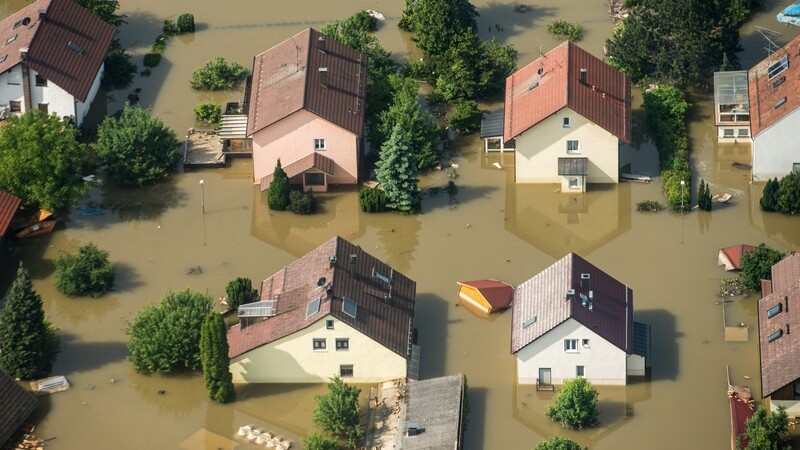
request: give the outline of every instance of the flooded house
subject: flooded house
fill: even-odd
[[[742,256],[747,253],[753,250],[753,246],[745,244],[740,244],[720,249],[718,255],[718,265],[724,266],[726,271],[742,271]]]
[[[483,313],[489,313],[506,309],[510,306],[513,299],[513,286],[501,281],[489,279],[490,280],[478,280],[458,282],[459,290],[459,298],[471,306],[476,308]]]
[[[228,329],[229,354],[234,383],[323,383],[336,374],[351,383],[371,383],[405,377],[417,379],[419,350],[414,341],[414,314],[416,295],[416,283],[386,264],[341,237],[336,236],[263,281],[260,302],[243,305],[238,309],[240,323]]]
[[[507,78],[506,85],[503,142],[515,141],[515,178],[517,183],[559,183],[563,192],[584,192],[588,183],[617,183],[619,179],[619,162],[620,142],[631,143],[631,83],[630,78],[568,40],[532,62]]]
[[[800,86],[800,35],[783,47],[771,54],[748,71],[749,82],[750,124],[752,139],[752,179],[764,181],[772,177],[781,177],[800,169],[800,143],[797,139],[797,131],[800,126],[800,99],[796,94]]]
[[[27,6],[0,22],[0,37],[4,42],[0,55],[0,118],[5,118],[12,114],[20,114],[33,109],[73,120],[77,126],[81,125],[99,89],[104,70],[104,59],[117,30],[72,0],[39,0]]]
[[[800,330],[800,254],[793,253],[774,265],[771,270],[772,280],[762,280],[762,297],[758,303],[759,343],[760,347],[762,397],[768,400],[769,410],[776,411],[779,406],[785,407],[788,415],[793,419],[800,415],[800,341],[797,330]]]
[[[326,191],[330,184],[357,184],[359,177],[359,163],[364,144],[364,133],[367,56],[313,29],[309,28],[254,57],[246,135],[252,139],[254,183],[259,184],[262,191],[267,190],[278,159],[293,184],[301,185],[304,190]]]
[[[515,292],[512,309],[511,352],[517,356],[517,380],[519,384],[536,384],[537,389],[549,389],[579,375],[597,385],[626,385],[628,376],[644,376],[650,357],[650,330],[648,325],[634,321],[633,290],[574,253],[570,253],[518,287]]]
[[[719,142],[726,142],[733,143],[750,141],[750,111],[747,70],[715,72],[713,77],[714,89],[715,122],[717,129],[717,137]]]
[[[21,202],[19,198],[5,191],[0,190],[0,269],[2,269],[6,264],[8,256],[8,242],[6,236],[9,231],[11,224],[11,222]]]
[[[0,445],[3,448],[14,448],[12,447],[5,447],[9,440],[27,420],[38,404],[38,400],[29,392],[23,388],[12,378],[0,370]]]

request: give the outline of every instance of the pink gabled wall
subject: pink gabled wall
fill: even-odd
[[[273,173],[278,158],[284,167],[314,152],[314,139],[321,138],[326,139],[326,149],[317,151],[336,162],[334,173],[328,177],[328,184],[356,184],[358,179],[358,139],[356,135],[305,110],[300,110],[257,132],[252,136],[253,146],[254,183],[259,183],[264,176]]]

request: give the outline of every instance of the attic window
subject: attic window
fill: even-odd
[[[782,58],[775,62],[771,64],[768,68],[768,77],[770,80],[778,75],[784,71],[788,68],[789,62],[788,56],[783,56]]]
[[[321,299],[318,297],[308,303],[306,313],[306,319],[307,319],[317,313],[320,309]]]
[[[17,37],[17,34],[14,34],[6,40],[4,46],[6,46],[13,42]]]
[[[782,76],[772,83],[774,84],[772,85],[773,89],[776,88],[785,82],[786,79],[785,76]]]
[[[373,270],[373,277],[389,285],[391,281],[390,278],[374,270],[374,267]]]
[[[786,103],[787,99],[787,97],[782,97],[782,98],[775,102],[773,108],[776,109]]]
[[[342,311],[347,315],[355,319],[357,314],[357,304],[352,300],[344,297],[342,307]]]
[[[528,327],[537,321],[537,317],[535,314],[534,316],[530,318],[523,323],[523,329]]]
[[[70,40],[67,45],[69,48],[79,54],[84,54],[85,50],[79,45],[73,41]]]
[[[538,81],[529,86],[528,90],[530,91],[534,89],[539,86],[539,82]]]
[[[28,17],[26,17],[18,21],[13,25],[12,30],[15,29],[20,26],[27,25],[31,22],[31,19]]]
[[[782,312],[782,305],[783,304],[779,303],[774,306],[767,311],[768,318],[771,318]]]
[[[770,343],[776,340],[781,337],[783,333],[782,329],[780,329],[775,332],[769,335],[768,338],[768,342],[770,342]]]
[[[7,58],[7,55],[4,55],[0,56],[0,63],[4,62]]]

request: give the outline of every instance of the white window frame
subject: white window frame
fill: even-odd
[[[743,138],[747,138],[750,137],[749,129],[747,128],[739,128],[738,130],[737,137]]]
[[[323,352],[327,351],[327,340],[324,338],[313,338],[312,343],[312,347],[315,352]]]
[[[585,348],[590,348],[590,340],[588,339],[582,339],[582,347]]]
[[[326,139],[324,138],[315,138],[314,141],[314,150],[325,150],[326,148]]]
[[[568,187],[571,189],[580,189],[581,185],[579,177],[569,177],[568,182]]]
[[[566,116],[562,118],[562,127],[565,128],[571,128],[571,118],[568,116]]]
[[[724,128],[723,131],[723,137],[726,138],[731,138],[735,137],[735,130],[731,128]]]
[[[570,353],[577,353],[578,351],[578,339],[564,339],[564,351]]]
[[[349,349],[349,338],[336,338],[335,341],[335,345],[336,351],[348,351]]]
[[[567,140],[566,143],[566,153],[569,154],[580,154],[580,141],[578,140]],[[574,146],[570,144],[574,143]]]

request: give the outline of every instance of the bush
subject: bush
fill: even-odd
[[[79,248],[77,255],[63,254],[56,259],[56,287],[60,292],[72,296],[86,296],[99,297],[112,290],[115,278],[116,267],[108,261],[109,253],[97,247],[91,242]]]
[[[162,31],[165,36],[172,36],[178,34],[179,32],[176,22],[170,19],[168,19],[163,22]]]
[[[339,445],[336,440],[318,433],[312,432],[307,437],[302,439],[301,442],[302,447],[307,450],[339,450]]]
[[[777,193],[777,209],[781,212],[788,215],[792,215],[800,212],[800,172],[794,171],[782,178],[779,183],[779,187]]]
[[[221,117],[221,106],[211,103],[202,103],[195,106],[194,111],[195,119],[201,122],[212,124],[219,124]]]
[[[382,212],[386,211],[386,198],[385,193],[383,190],[375,188],[364,188],[359,191],[359,201],[360,207],[363,212],[371,213]]]
[[[211,400],[220,403],[227,403],[235,400],[236,396],[229,367],[230,363],[229,355],[229,347],[226,334],[227,330],[222,315],[212,311],[207,314],[201,326],[200,343],[200,352],[205,384]]]
[[[576,22],[571,23],[562,18],[558,18],[549,23],[546,31],[559,40],[568,40],[574,42],[582,41],[583,33],[583,26]]]
[[[598,421],[597,403],[598,399],[598,394],[589,381],[582,377],[577,377],[565,381],[563,386],[557,395],[555,403],[547,406],[546,415],[556,421],[560,421],[565,428],[572,429],[582,429],[583,427],[596,425]]]
[[[297,214],[311,214],[315,212],[317,207],[317,203],[312,191],[309,188],[309,192],[305,192],[294,190],[290,191],[290,203],[288,209]]]
[[[551,437],[538,443],[534,450],[582,450],[579,444],[568,438],[560,436],[551,436]]]
[[[193,33],[195,30],[195,23],[193,14],[189,13],[185,13],[179,15],[177,19],[177,28],[180,33]]]
[[[762,210],[768,212],[776,211],[778,207],[778,198],[779,182],[777,178],[773,179],[769,179],[764,187],[761,198],[759,201]]]
[[[480,129],[482,114],[478,107],[478,103],[473,100],[465,100],[456,105],[453,113],[449,119],[449,125],[457,132],[461,134],[468,134]]]
[[[238,63],[234,62],[229,65],[223,57],[218,57],[209,61],[201,68],[195,70],[190,83],[192,88],[200,90],[224,90],[231,89],[242,82],[246,78],[248,71]]]
[[[646,201],[637,202],[636,207],[637,211],[644,212],[658,212],[662,210],[663,206],[659,202],[652,200],[644,200]]]
[[[765,409],[764,405],[760,405],[753,414],[754,415],[745,421],[745,432],[737,437],[736,449],[759,450],[763,449],[776,450],[791,449],[792,447],[788,441],[788,432],[789,420],[784,406],[779,406],[777,411],[769,412]],[[745,440],[749,443],[746,447],[742,446]]]
[[[741,264],[742,270],[740,276],[743,285],[748,288],[761,293],[761,280],[771,280],[772,275],[771,270],[772,266],[778,262],[783,258],[784,254],[767,246],[762,242],[752,250],[743,254],[741,258]]]
[[[166,47],[169,40],[168,36],[162,35],[158,35],[152,47],[152,53],[162,53]]]
[[[153,68],[159,65],[162,57],[160,53],[146,53],[144,56],[143,63],[144,67]]]
[[[241,305],[253,302],[258,299],[258,291],[252,288],[252,284],[250,278],[239,277],[231,281],[226,285],[227,303],[231,309],[236,310]]]
[[[130,85],[137,70],[137,66],[131,62],[131,55],[121,48],[112,49],[106,56],[102,81],[103,87],[110,90],[124,89]]]
[[[290,197],[291,189],[288,177],[282,168],[280,160],[278,160],[273,174],[273,178],[269,186],[267,195],[268,205],[270,209],[280,211],[285,210],[289,207],[291,199]]]
[[[356,29],[366,32],[372,32],[377,30],[377,19],[371,16],[364,10],[354,13],[354,15],[347,19]]]

